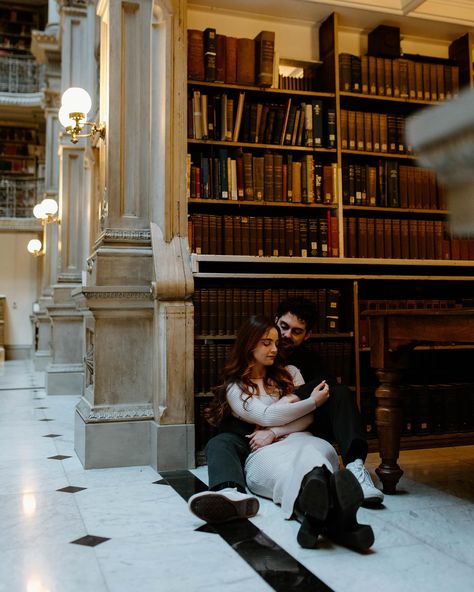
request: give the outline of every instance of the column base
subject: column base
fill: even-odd
[[[84,387],[84,374],[82,366],[69,367],[65,365],[49,365],[46,371],[45,387],[47,395],[69,395],[82,396]]]
[[[189,469],[195,467],[195,424],[161,425],[153,421],[150,424],[150,448],[151,454],[150,463],[153,468],[158,471],[163,470],[172,470]]]
[[[86,423],[78,411],[75,411],[75,432],[74,437],[75,451],[85,469],[149,465],[150,461],[149,443],[150,421],[131,421]]]
[[[45,371],[52,362],[52,356],[50,352],[44,353],[37,351],[33,357],[33,363],[35,371]]]

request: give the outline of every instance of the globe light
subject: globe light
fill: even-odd
[[[28,242],[27,249],[31,254],[36,254],[40,252],[42,247],[42,242],[38,239],[32,239]]]
[[[59,110],[58,114],[58,118],[61,124],[64,128],[73,127],[75,126],[75,120],[71,118],[70,117],[69,115],[70,111],[64,106],[62,106]]]
[[[43,205],[43,203],[41,203],[36,205],[35,205],[33,209],[33,214],[36,218],[41,219],[42,219],[45,217],[45,213]]]
[[[50,198],[47,198],[42,201],[40,205],[43,207],[44,214],[47,216],[53,216],[57,213],[58,209],[58,204],[54,199]]]
[[[65,107],[67,113],[83,113],[85,116],[90,111],[92,104],[91,99],[87,91],[79,87],[71,87],[64,92],[62,96],[61,103],[62,107]]]

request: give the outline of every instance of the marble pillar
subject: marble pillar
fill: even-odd
[[[49,395],[61,394],[82,395],[84,390],[84,354],[83,311],[77,309],[71,293],[82,285],[82,279],[90,246],[83,228],[88,226],[89,207],[86,188],[85,154],[88,149],[86,139],[72,145],[68,136],[63,135],[58,145],[59,161],[59,218],[57,279],[52,285],[52,301],[46,307],[51,320],[52,332],[52,360],[46,370],[46,390]],[[95,96],[97,71],[95,52],[96,15],[93,2],[84,0],[63,0],[60,4],[61,30],[61,92],[72,86],[84,87],[94,99]]]
[[[99,144],[100,232],[90,259],[85,286],[75,292],[76,303],[91,313],[86,324],[86,390],[76,409],[75,440],[76,452],[86,468],[148,464],[163,469],[191,467],[194,462],[194,437],[192,391],[192,282],[187,244],[185,173],[186,147],[186,35],[184,1],[134,0],[100,0],[97,9],[100,20],[101,55],[100,121],[106,124],[106,140]]]

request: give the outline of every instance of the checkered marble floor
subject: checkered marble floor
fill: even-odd
[[[0,364],[0,521],[3,530],[0,539],[0,592],[183,592],[298,590],[329,590],[351,592],[378,590],[385,592],[472,591],[474,579],[474,446],[403,452],[399,461],[405,473],[396,496],[386,496],[384,506],[378,510],[360,509],[358,522],[372,524],[376,540],[372,551],[361,555],[325,540],[317,550],[301,549],[296,542],[297,522],[282,520],[279,508],[266,499],[261,501],[261,510],[246,529],[232,526],[225,537],[209,528],[189,512],[185,501],[170,481],[147,466],[85,471],[74,453],[73,420],[77,396],[45,396],[43,373],[36,373],[27,360]],[[250,529],[265,542],[272,539],[277,553],[264,553],[264,545],[256,546],[254,561],[245,561],[237,551]],[[189,472],[190,480],[208,481],[205,466]],[[379,461],[377,455],[370,455],[367,464],[372,474]],[[277,583],[269,584],[260,574],[277,572]],[[313,579],[298,576],[306,571]],[[229,537],[239,542],[232,547]]]

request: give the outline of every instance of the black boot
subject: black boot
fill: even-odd
[[[331,475],[330,481],[331,509],[328,516],[325,534],[336,543],[361,551],[369,549],[374,544],[374,534],[372,528],[368,525],[362,525],[357,522],[356,514],[364,499],[362,489],[356,478],[350,471],[344,469]]]
[[[301,490],[295,504],[295,513],[297,518],[301,523],[297,538],[298,543],[305,548],[316,548],[319,535],[322,531],[329,511],[329,480],[330,472],[324,467],[317,467],[307,474],[303,480]]]

